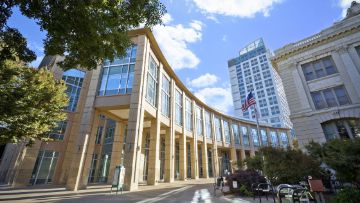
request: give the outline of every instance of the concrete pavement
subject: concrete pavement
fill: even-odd
[[[76,192],[70,191],[60,187],[45,185],[46,186],[29,187],[21,189],[15,189],[0,187],[0,201],[5,202],[61,202],[65,203],[76,202],[84,202],[88,203],[103,202],[109,203],[113,202],[140,203],[166,203],[181,203],[185,202],[194,203],[205,203],[224,202],[243,203],[258,202],[260,201],[255,201],[251,198],[242,198],[232,195],[223,196],[219,190],[214,196],[213,187],[213,179],[198,179],[200,180],[176,181],[173,183],[160,183],[156,186],[140,186],[139,191],[131,192],[126,191],[121,194],[116,195],[115,193],[110,194],[110,185],[93,185],[84,190],[80,190]],[[266,201],[263,197],[262,202],[265,203],[271,203],[274,201]]]

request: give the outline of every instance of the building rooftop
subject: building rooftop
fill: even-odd
[[[240,63],[254,57],[264,53],[266,52],[266,49],[265,44],[262,38],[260,38],[252,42],[243,48],[239,51],[239,56],[228,61],[228,65],[229,67]]]

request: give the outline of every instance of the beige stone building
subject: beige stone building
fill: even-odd
[[[230,171],[236,169],[238,162],[248,156],[253,156],[260,146],[270,145],[284,147],[291,145],[289,129],[272,127],[266,124],[260,126],[260,131],[258,135],[255,122],[238,119],[224,114],[203,103],[190,92],[174,73],[161,51],[150,29],[140,29],[128,32],[134,45],[129,48],[125,57],[116,58],[113,62],[107,61],[97,69],[92,71],[84,71],[72,69],[63,73],[56,64],[62,57],[45,57],[41,64],[42,68],[47,68],[55,74],[57,78],[62,78],[68,86],[67,92],[70,99],[67,109],[68,117],[50,136],[57,140],[49,143],[37,142],[29,149],[21,145],[7,144],[1,157],[0,176],[1,181],[16,186],[44,184],[50,183],[65,186],[69,189],[76,190],[93,183],[111,183],[116,165],[124,165],[126,169],[125,176],[125,190],[136,190],[139,184],[155,185],[161,182],[171,182],[178,180],[205,178],[216,176],[226,170]]]
[[[332,26],[312,36],[294,43],[291,43],[275,51],[275,55],[272,59],[273,64],[280,74],[283,81],[286,95],[290,109],[290,117],[292,122],[301,147],[303,147],[311,140],[322,143],[332,139],[341,138],[347,138],[352,139],[356,137],[360,137],[360,4],[353,2],[349,9],[346,17]]]

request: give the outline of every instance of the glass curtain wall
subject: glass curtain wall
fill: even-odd
[[[216,140],[220,142],[222,141],[222,133],[221,129],[220,120],[219,118],[215,117],[215,121],[216,135]]]
[[[150,60],[148,69],[147,82],[146,100],[153,106],[156,107],[156,100],[158,80],[158,67],[154,59],[150,55]]]
[[[267,134],[266,135],[266,130],[262,130],[264,129],[260,130],[261,136],[261,141],[263,146],[267,146],[268,145]]]
[[[161,103],[161,111],[164,116],[169,117],[170,115],[170,81],[164,74],[162,77],[162,93],[161,98],[162,96]]]
[[[105,60],[102,69],[101,81],[99,87],[98,95],[103,96],[109,95],[128,94],[132,92],[132,88],[134,77],[134,73],[136,58],[137,47],[138,46],[134,45],[126,50],[126,55],[122,57],[116,57],[113,61]]]
[[[212,137],[212,133],[211,120],[210,113],[205,111],[205,120],[206,136],[209,139],[213,138]]]
[[[59,152],[53,151],[45,150],[43,151],[39,151],[38,157],[37,158],[35,164],[30,181],[30,184],[34,185],[41,184],[47,184],[52,182],[52,180],[57,161],[59,156]]]
[[[250,145],[249,141],[249,137],[247,127],[243,126],[241,126],[241,130],[243,138],[243,144],[244,146],[248,146]]]
[[[200,108],[198,107],[196,107],[196,122],[197,132],[197,136],[203,136],[203,132],[202,119],[202,112]]]
[[[233,133],[234,137],[234,140],[235,144],[240,144],[240,140],[239,129],[237,124],[232,124]]]
[[[71,69],[66,71],[63,73],[62,79],[65,83],[67,88],[66,91],[69,101],[67,107],[66,105],[65,110],[73,112],[76,111],[77,104],[79,99],[82,85],[84,77],[85,77],[85,72],[75,69]]]
[[[230,136],[229,125],[227,121],[223,121],[224,133],[225,141],[226,143],[230,143],[231,141]]]

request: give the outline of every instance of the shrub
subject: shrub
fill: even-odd
[[[251,196],[254,194],[252,192],[248,191],[245,185],[241,185],[240,189],[239,190],[240,194],[244,196]]]
[[[331,202],[334,203],[359,203],[360,201],[360,190],[353,188],[348,188],[341,190]]]
[[[265,177],[258,173],[257,171],[253,170],[237,170],[232,174],[227,177],[228,182],[229,184],[230,190],[237,190],[233,188],[232,181],[237,181],[238,185],[239,186],[244,187],[247,191],[251,191],[251,185],[254,183],[266,183],[266,181]]]

